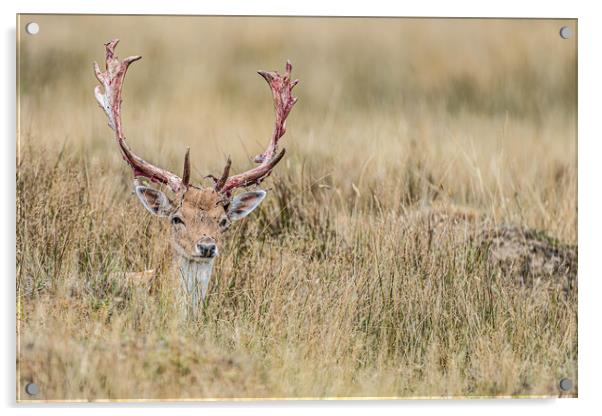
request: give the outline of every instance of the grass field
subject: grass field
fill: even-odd
[[[18,399],[53,400],[141,399],[559,395],[558,381],[565,376],[576,382],[569,396],[577,395],[577,289],[567,293],[545,278],[520,286],[489,265],[469,242],[460,246],[444,234],[435,245],[424,244],[426,229],[411,218],[426,207],[470,210],[495,224],[535,229],[562,245],[577,245],[576,39],[561,40],[557,28],[575,21],[479,20],[126,17],[60,16],[22,17],[21,25],[33,19],[42,27],[38,36],[21,35],[19,51],[19,124],[17,194]],[[191,146],[194,180],[205,184],[204,175],[219,173],[229,154],[236,172],[251,166],[250,158],[263,149],[271,133],[273,118],[269,91],[256,69],[280,69],[291,59],[299,98],[282,142],[288,153],[264,185],[269,195],[259,210],[230,230],[215,266],[207,302],[197,322],[184,322],[177,318],[167,225],[146,212],[133,194],[131,172],[122,160],[106,119],[94,101],[92,61],[102,62],[104,41],[120,37],[119,56],[142,55],[129,71],[124,91],[124,126],[130,147],[152,162],[180,173],[185,147]],[[159,275],[150,287],[125,283],[118,273],[154,269]],[[38,383],[41,393],[32,399],[23,392],[27,381]]]

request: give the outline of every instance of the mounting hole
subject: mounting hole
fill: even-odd
[[[573,386],[572,380],[567,378],[564,378],[560,380],[559,386],[561,390],[566,392],[571,390]]]
[[[25,390],[28,395],[33,396],[38,394],[39,393],[39,389],[36,383],[29,383],[25,386]]]
[[[562,39],[569,39],[571,36],[572,38],[572,30],[571,28],[567,26],[563,26],[562,28],[561,26],[559,33]]]
[[[29,22],[31,23],[27,23],[25,27],[26,32],[31,35],[35,35],[39,33],[40,28],[38,24],[34,22]]]

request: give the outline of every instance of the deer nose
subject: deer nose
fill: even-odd
[[[216,244],[214,239],[210,237],[204,237],[197,241],[195,248],[198,255],[202,257],[211,258],[217,256],[218,252]]]

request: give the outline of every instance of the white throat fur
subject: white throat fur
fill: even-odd
[[[203,262],[191,261],[183,257],[179,257],[176,268],[180,282],[181,294],[179,301],[182,307],[193,316],[197,315],[200,306],[206,297],[209,283],[213,267],[213,258]]]

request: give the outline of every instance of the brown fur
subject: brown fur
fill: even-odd
[[[206,236],[218,243],[223,230],[220,228],[219,223],[225,216],[226,212],[221,195],[210,188],[198,188],[190,187],[179,197],[179,201],[174,206],[174,210],[170,216],[170,221],[174,216],[179,216],[183,221],[186,226],[176,225],[172,225],[172,243],[177,254],[192,259],[195,254],[195,246],[198,241]]]

